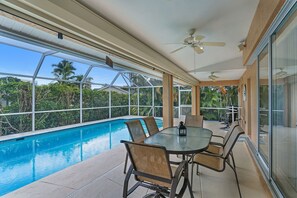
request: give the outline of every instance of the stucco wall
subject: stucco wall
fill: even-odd
[[[252,141],[255,145],[256,147],[257,143],[257,128],[258,124],[257,115],[257,62],[255,61],[251,66],[247,66],[247,70],[246,71],[240,79],[239,84],[240,91],[239,94],[239,106],[243,107],[242,108],[241,111],[241,124],[245,131],[247,135],[249,135]],[[243,88],[245,84],[246,86],[246,99],[244,102],[243,97]]]

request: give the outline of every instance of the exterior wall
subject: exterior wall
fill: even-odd
[[[260,0],[249,30],[248,35],[246,39],[246,46],[243,51],[243,65],[247,64],[248,60],[265,33],[269,27],[273,20],[280,10],[282,6],[285,2],[285,0]]]
[[[257,62],[255,61],[251,66],[247,66],[247,70],[246,71],[240,79],[239,84],[239,106],[241,106],[242,107],[241,112],[240,119],[241,117],[241,125],[245,131],[246,133],[251,139],[255,146],[257,145],[257,133],[258,127],[257,129],[258,124],[257,113],[257,94],[258,91],[257,86]],[[244,102],[243,97],[243,88],[245,84],[246,86],[246,99]]]
[[[200,115],[200,86],[192,86],[192,115]]]
[[[163,73],[163,112],[163,128],[172,127],[173,125],[173,113],[174,109],[173,100],[173,76],[169,74]]]

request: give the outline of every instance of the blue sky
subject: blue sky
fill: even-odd
[[[41,57],[41,53],[23,49],[16,47],[4,44],[0,44],[0,72],[7,73],[27,75],[32,76],[34,73],[38,63]],[[89,76],[93,78],[92,82],[105,84],[109,84],[113,79],[116,76],[117,72],[109,69],[99,68],[94,67],[90,73]],[[64,59],[52,56],[47,56],[44,61],[40,70],[38,74],[39,77],[48,77],[52,78],[54,77],[52,73],[53,69],[52,64],[57,64]],[[77,62],[72,61],[75,68],[76,68],[75,75],[80,75],[85,74],[89,66],[89,65],[84,64]],[[125,81],[120,76],[114,85],[126,85]]]

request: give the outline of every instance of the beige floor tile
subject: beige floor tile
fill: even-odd
[[[100,177],[102,178],[97,179],[86,186],[76,191],[69,196],[69,198],[112,198],[121,197],[122,193],[122,186],[115,183],[108,179],[104,177]]]
[[[59,197],[66,197],[76,190],[65,187],[57,185],[46,183],[39,181],[33,183],[28,185],[24,188],[19,189],[15,191],[4,196],[2,197],[5,198],[37,198],[50,197],[54,198]]]
[[[75,189],[79,189],[84,186],[90,183],[107,172],[111,170],[119,165],[123,162],[123,158],[124,152],[123,147],[119,148],[114,149],[116,150],[111,150],[111,152],[106,152],[100,155],[98,155],[90,159],[77,164],[70,167],[64,170],[54,174],[42,179],[42,181],[59,185],[64,186]]]

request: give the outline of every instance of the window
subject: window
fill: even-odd
[[[264,159],[266,163],[268,163],[269,135],[268,131],[269,129],[269,87],[268,78],[269,74],[268,65],[268,47],[266,46],[259,56],[258,59],[259,83],[258,81],[259,88],[258,93],[259,91],[259,103],[258,101],[259,109],[258,116],[259,120],[258,133],[258,137],[259,151],[261,155]]]
[[[296,13],[297,6],[295,5],[293,12],[283,23],[280,28],[276,31],[272,38],[273,41],[272,46],[272,100],[272,157],[272,177],[283,193],[287,197],[297,197],[297,130],[296,126],[297,122],[297,47],[297,11]]]

